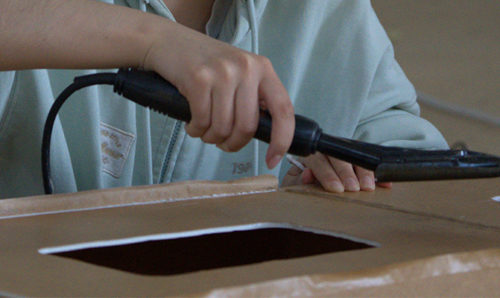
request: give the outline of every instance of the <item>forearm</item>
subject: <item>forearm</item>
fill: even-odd
[[[125,7],[111,5],[96,1],[90,0],[0,0],[0,70],[44,68],[111,68],[125,66],[142,66],[143,60],[154,41],[161,32],[168,31],[172,23],[164,18]]]
[[[0,0],[0,70],[36,68],[110,68],[126,66],[131,67],[141,66],[156,72],[179,89],[189,102],[192,118],[185,129],[191,137],[200,137],[205,143],[216,144],[223,150],[230,152],[238,151],[250,141],[257,130],[260,104],[265,105],[273,119],[271,139],[266,156],[266,161],[269,168],[276,166],[291,144],[295,124],[293,108],[288,94],[268,59],[237,48],[167,19],[124,7],[108,5],[96,1],[84,0]]]

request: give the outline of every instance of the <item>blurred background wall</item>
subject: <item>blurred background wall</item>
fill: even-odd
[[[419,92],[422,116],[432,122],[440,129],[451,146],[464,142],[470,149],[488,152],[500,155],[500,100],[499,96],[500,76],[500,0],[372,0],[372,4],[394,45],[397,59]]]

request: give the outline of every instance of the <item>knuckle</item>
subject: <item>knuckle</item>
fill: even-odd
[[[274,73],[274,71],[271,60],[268,58],[264,56],[258,56],[260,66],[261,65],[266,70],[272,70]]]
[[[205,134],[206,135],[201,136],[201,140],[205,143],[210,144],[217,144],[217,141],[212,137],[210,137]]]
[[[240,69],[245,73],[251,72],[250,71],[254,65],[254,59],[251,54],[243,53],[240,55],[238,55],[236,59]]]
[[[226,126],[222,126],[217,128],[214,130],[214,136],[219,140],[225,140],[230,136],[232,131],[230,127]]]
[[[236,74],[235,68],[233,63],[231,61],[224,59],[219,62],[218,69],[218,77],[224,81],[227,82],[232,81]]]
[[[244,136],[248,137],[252,137],[255,133],[257,130],[257,123],[245,122],[246,123],[241,123],[237,128],[240,133]]]
[[[202,67],[196,71],[191,75],[194,85],[204,87],[204,86],[208,86],[211,84],[212,80],[213,77],[212,72],[208,67]]]
[[[210,120],[208,119],[201,119],[199,118],[196,120],[191,121],[190,125],[191,125],[193,129],[198,131],[205,132],[208,128],[210,125]]]
[[[194,135],[194,132],[192,128],[191,129],[191,125],[190,127],[189,125],[185,127],[185,130],[188,135],[192,137],[196,137]]]
[[[198,129],[191,124],[187,126],[186,127],[186,133],[190,136],[194,138],[196,138],[202,136],[202,131],[199,129]]]
[[[240,144],[232,142],[228,142],[226,146],[228,152],[236,152],[240,150],[243,146],[245,144]]]

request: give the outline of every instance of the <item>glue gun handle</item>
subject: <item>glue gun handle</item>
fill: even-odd
[[[191,115],[188,101],[173,85],[154,72],[148,71],[142,71],[134,69],[120,69],[117,75],[114,87],[115,92],[141,105],[157,111],[175,119],[187,122],[191,121]],[[308,156],[316,151],[318,141],[321,134],[321,130],[319,126],[315,121],[296,114],[295,118],[296,126],[293,140],[290,148],[288,152],[295,155]],[[261,109],[258,128],[254,137],[269,144],[271,137],[272,119],[270,113]]]

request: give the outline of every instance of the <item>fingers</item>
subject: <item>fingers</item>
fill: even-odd
[[[182,93],[187,97],[192,115],[190,123],[186,127],[186,132],[193,137],[199,137],[206,143],[215,144],[225,151],[233,152],[239,150],[251,140],[257,128],[259,114],[258,101],[258,83],[260,79],[255,71],[251,71],[251,62],[238,64],[225,59],[216,66],[203,68],[193,76],[193,83]]]
[[[287,155],[287,159],[291,164],[290,168],[283,179],[282,186],[285,186],[301,184],[312,184],[318,181],[315,178],[314,174],[310,168],[305,168],[304,164],[301,161]]]
[[[275,72],[269,59],[234,47],[173,22],[167,22],[164,29],[169,39],[160,38],[151,44],[142,60],[144,68],[154,70],[177,87],[188,100],[192,115],[191,121],[186,127],[186,132],[193,137],[200,137],[204,142],[216,144],[225,151],[237,151],[249,142],[257,129],[259,104],[270,113],[273,119],[270,145],[266,157],[266,162],[269,168],[274,168],[285,154],[291,144],[295,128],[295,120],[293,106],[285,88]]]
[[[186,127],[187,133],[193,137],[199,137],[206,143],[215,144],[223,150],[231,152],[240,150],[252,139],[257,129],[259,118],[259,104],[267,108],[273,120],[272,125],[271,139],[266,158],[266,162],[269,168],[274,168],[286,153],[292,141],[295,128],[294,110],[287,92],[275,72],[267,58],[255,55],[234,49],[233,53],[224,58],[217,58],[210,67],[206,66],[201,68],[192,78],[192,85],[182,84],[181,88],[189,103],[192,115],[191,121]]]
[[[301,176],[301,182],[304,184],[312,184],[316,182],[317,182],[317,180],[314,175],[313,171],[309,168],[305,168]]]
[[[345,188],[346,191],[356,192],[360,190],[360,185],[357,177],[354,171],[353,167],[350,163],[343,161],[331,157],[327,157],[333,169],[337,174]]]
[[[387,188],[388,189],[392,188],[392,184],[393,186],[392,182],[377,182],[377,185],[383,188]]]
[[[293,106],[286,90],[273,70],[269,61],[264,57],[264,70],[265,74],[260,82],[259,91],[260,98],[264,103],[272,117],[271,141],[266,156],[266,163],[270,169],[274,168],[279,162],[288,150],[292,141],[295,129],[295,118]]]
[[[317,153],[305,159],[304,158],[304,163],[307,168],[310,168],[312,173],[317,180],[322,186],[327,191],[339,193],[344,192],[345,189],[344,186],[336,172],[332,167],[327,157],[320,153]]]
[[[392,188],[392,182],[379,182],[375,183],[375,180],[374,173],[371,171],[358,166],[354,166],[355,171],[359,181],[360,182],[361,190],[367,191],[371,191],[375,190],[375,185],[379,186],[380,187],[389,189]]]
[[[208,69],[201,69],[193,77],[193,85],[197,85],[197,88],[186,88],[186,90],[179,89],[183,95],[185,95],[189,103],[191,114],[192,115],[191,120],[186,126],[186,132],[192,137],[200,137],[204,135],[211,123],[211,112],[206,111],[211,111],[212,107],[211,93],[213,76]]]
[[[366,191],[371,191],[375,190],[375,180],[373,171],[367,170],[358,166],[354,166],[355,171],[360,185],[361,190]]]
[[[281,186],[286,187],[286,186],[297,185],[303,184],[301,180],[301,175],[303,171],[297,167],[293,165],[292,165],[284,177]]]
[[[302,174],[303,170],[295,165],[292,164],[286,175],[292,176],[295,177],[300,176]]]
[[[258,96],[257,85],[250,81],[245,81],[237,88],[235,96],[234,113],[234,120],[233,130],[229,137],[218,147],[224,150],[231,152],[238,151],[250,141],[256,132],[259,118]]]
[[[308,184],[319,182],[324,189],[331,192],[340,193],[346,191],[355,192],[360,191],[371,191],[375,190],[375,182],[374,173],[358,166],[354,166],[347,162],[343,161],[317,153],[301,160],[306,167],[303,172],[293,165],[285,177],[283,185]],[[390,188],[393,184],[385,182],[377,184],[385,188]]]
[[[204,142],[211,144],[222,144],[230,136],[233,131],[234,109],[234,104],[233,97],[234,99],[235,88],[231,86],[220,86],[220,85],[213,88],[211,94],[211,109],[204,112],[211,115],[210,125],[201,138]]]

